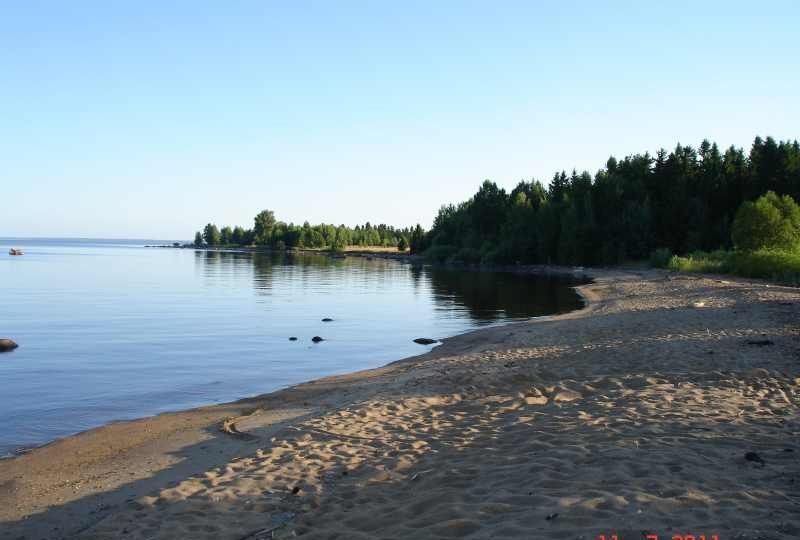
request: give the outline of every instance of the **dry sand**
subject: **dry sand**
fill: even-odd
[[[109,426],[71,437],[0,464],[0,539],[78,538],[83,539],[259,539],[301,536],[316,539],[520,538],[587,539],[616,532],[621,540],[641,539],[646,532],[670,539],[675,534],[718,534],[720,539],[800,539],[800,290],[759,283],[647,272],[595,274],[596,282],[580,289],[590,302],[586,309],[567,315],[482,330],[450,339],[430,353],[374,370],[319,380],[255,399]]]

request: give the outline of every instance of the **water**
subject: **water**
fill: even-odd
[[[563,282],[506,273],[435,269],[386,260],[357,258],[335,259],[317,255],[295,255],[144,248],[155,241],[0,239],[0,337],[13,338],[21,347],[0,357],[0,456],[112,421],[139,417],[261,394],[317,377],[375,367],[429,349],[411,342],[415,337],[447,337],[487,324],[573,310],[580,305],[576,294]],[[9,246],[24,248],[25,256],[7,256]],[[316,334],[326,339],[317,345],[309,340]]]

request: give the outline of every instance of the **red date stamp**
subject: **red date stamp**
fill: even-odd
[[[720,540],[719,534],[668,534],[670,535],[648,534],[646,533],[641,536],[645,540]],[[597,534],[597,540],[626,540],[615,534]]]

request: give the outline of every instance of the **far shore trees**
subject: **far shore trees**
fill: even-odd
[[[232,243],[232,238],[233,234],[232,230],[230,226],[224,226],[220,231],[220,243],[224,245],[228,245]]]
[[[351,228],[343,224],[336,226],[332,224],[311,225],[308,221],[300,225],[278,221],[271,210],[263,210],[254,219],[254,228],[246,229],[240,226],[223,226],[220,231],[215,224],[210,223],[205,226],[202,233],[197,233],[194,246],[201,247],[205,245],[213,247],[254,246],[280,250],[297,248],[328,249],[342,252],[347,246],[370,247],[397,247],[401,242],[408,246],[410,238],[415,232],[420,240],[425,234],[419,226],[414,230],[407,228],[401,229],[383,224],[373,225],[369,222]]]
[[[271,234],[276,222],[275,217],[273,212],[269,210],[263,210],[254,219],[255,224],[254,228],[255,244],[264,246],[271,244]]]
[[[203,235],[203,239],[207,245],[212,246],[220,245],[221,241],[221,237],[217,226],[209,222],[204,228]]]

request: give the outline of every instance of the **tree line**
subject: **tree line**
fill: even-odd
[[[277,221],[273,212],[269,210],[264,210],[254,217],[254,224],[252,228],[223,226],[219,229],[215,223],[208,223],[202,230],[195,233],[194,246],[199,247],[252,246],[267,247],[275,249],[313,248],[341,250],[348,246],[377,247],[393,247],[404,252],[409,246],[416,252],[423,239],[423,231],[419,225],[413,228],[397,228],[383,224],[373,225],[368,222],[351,228],[345,225],[319,224],[313,226],[307,222],[299,225]]]
[[[723,151],[705,139],[698,148],[679,145],[670,153],[662,149],[654,155],[635,154],[618,161],[613,157],[593,176],[588,172],[557,173],[546,188],[540,181],[522,181],[509,193],[487,179],[473,197],[459,204],[443,206],[417,248],[434,261],[472,263],[543,263],[577,265],[615,264],[632,259],[646,259],[656,249],[677,254],[733,248],[732,229],[737,210],[747,201],[752,201],[770,191],[800,201],[800,146],[796,140],[777,142],[772,138],[756,137],[748,154],[733,146]]]

